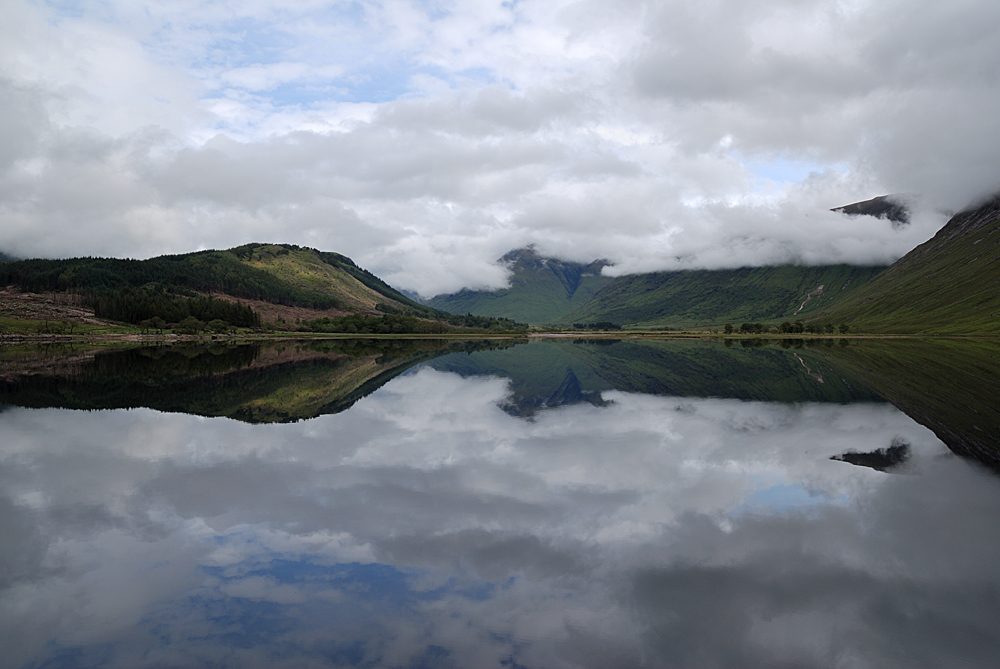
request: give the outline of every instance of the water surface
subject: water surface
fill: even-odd
[[[285,343],[279,347],[138,349],[124,352],[6,351],[0,425],[0,665],[13,667],[316,666],[419,667],[992,666],[1000,659],[1000,483],[986,460],[962,451],[948,426],[989,450],[992,400],[949,411],[918,383],[897,375],[915,359],[951,360],[955,385],[993,393],[996,365],[991,347],[912,348],[725,346],[718,342],[566,342],[522,344]]]

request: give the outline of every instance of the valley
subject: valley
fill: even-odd
[[[1000,197],[957,213],[936,235],[889,266],[794,265],[665,271],[612,277],[604,273],[609,264],[604,260],[581,263],[543,256],[533,246],[514,250],[497,260],[510,274],[510,286],[495,290],[464,290],[418,302],[340,254],[286,244],[249,244],[222,251],[204,251],[139,261],[102,258],[0,260],[0,334],[25,336],[124,333],[228,334],[253,331],[368,335],[474,333],[572,332],[603,331],[726,333],[767,335],[826,334],[904,335],[1000,333]],[[893,225],[907,225],[907,209],[885,197],[836,208],[846,215],[891,219]]]

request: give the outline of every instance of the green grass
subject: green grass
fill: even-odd
[[[0,335],[10,335],[31,336],[39,334],[60,334],[90,336],[105,334],[134,333],[141,332],[137,327],[125,325],[117,326],[96,325],[85,323],[72,323],[72,329],[67,325],[59,325],[65,321],[4,318],[0,318]]]
[[[320,294],[333,299],[336,306],[349,311],[374,311],[377,304],[394,301],[360,282],[341,268],[324,262],[320,253],[312,249],[271,245],[266,245],[256,249],[253,253],[241,258],[243,262],[253,268],[267,273],[303,292]]]

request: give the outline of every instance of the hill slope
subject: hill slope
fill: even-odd
[[[246,266],[266,273],[306,295],[320,295],[333,301],[337,308],[352,312],[367,312],[374,313],[379,305],[405,311],[413,310],[422,314],[431,313],[427,308],[413,302],[370,273],[357,267],[350,258],[337,254],[291,245],[248,244],[225,252],[233,254]]]
[[[841,265],[807,267],[787,265],[775,267],[744,268],[729,270],[689,270],[621,276],[602,289],[584,306],[559,318],[558,324],[609,322],[624,326],[662,328],[687,328],[778,319],[804,319],[835,299],[841,299],[869,281],[885,268]]]
[[[596,261],[586,264],[572,262],[540,256],[532,247],[510,251],[498,261],[512,270],[511,287],[492,291],[463,290],[457,293],[437,296],[427,302],[428,306],[455,314],[471,313],[480,316],[503,317],[532,324],[547,324],[586,303],[598,290],[612,281],[599,273],[607,262]]]
[[[925,333],[1000,333],[1000,233],[1000,195],[982,205],[957,214],[930,240],[912,250],[871,282],[816,315],[817,319],[851,323],[856,329],[871,332],[920,334]]]
[[[25,292],[86,291],[100,292],[156,289],[178,294],[215,293],[285,305],[320,309],[339,308],[348,311],[374,311],[377,304],[387,303],[397,308],[426,312],[430,310],[409,300],[343,256],[290,245],[250,244],[223,251],[212,250],[140,260],[105,258],[37,259],[4,263],[0,268],[0,285],[19,285]]]

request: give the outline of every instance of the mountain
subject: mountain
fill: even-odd
[[[882,266],[854,266],[843,264],[811,267],[791,265],[720,270],[685,270],[621,276],[597,292],[589,303],[555,320],[557,324],[609,322],[622,326],[681,329],[780,319],[804,320],[835,299],[839,300],[857,290],[883,270]]]
[[[511,271],[511,286],[507,288],[491,291],[476,291],[464,289],[457,293],[436,296],[427,302],[427,306],[451,313],[510,318],[516,321],[532,324],[548,324],[584,304],[601,288],[611,282],[610,278],[601,275],[601,269],[609,263],[599,260],[586,264],[560,260],[539,255],[532,246],[509,252],[497,261]]]
[[[1000,334],[1000,233],[1000,195],[982,204],[957,214],[931,239],[902,257],[876,278],[815,315],[813,319],[849,323],[856,330],[868,332],[918,334],[923,333]]]
[[[843,213],[852,216],[865,215],[888,220],[892,222],[894,228],[903,227],[909,223],[909,209],[905,202],[905,196],[895,195],[885,195],[835,208],[830,211]]]
[[[189,316],[205,321],[218,319],[235,326],[252,327],[269,323],[286,329],[294,323],[308,324],[323,317],[322,331],[339,331],[343,324],[351,332],[360,332],[358,323],[342,324],[343,317],[361,315],[371,318],[359,324],[368,330],[382,332],[376,321],[392,320],[393,332],[423,331],[417,319],[445,321],[447,325],[508,330],[518,325],[509,321],[453,315],[416,303],[343,255],[298,246],[254,243],[222,251],[214,250],[158,257],[142,261],[107,258],[35,259],[0,264],[0,286],[17,286],[25,293],[63,293],[62,297],[93,309],[96,317],[139,324],[157,317],[168,323],[179,323]]]
[[[377,304],[389,303],[398,308],[409,308],[424,312],[428,310],[405,297],[343,256],[291,245],[249,244],[224,251],[212,250],[140,260],[104,258],[36,259],[5,263],[0,270],[0,285],[19,285],[25,292],[135,290],[154,287],[178,294],[213,293],[289,306],[350,311],[374,311]]]
[[[785,318],[804,319],[834,299],[843,297],[880,272],[885,267],[857,267],[845,265],[810,267],[789,266],[719,270],[676,271],[624,276],[614,279],[599,275],[607,261],[596,261],[587,265],[539,256],[533,247],[512,251],[498,261],[511,270],[511,288],[489,291],[464,290],[453,294],[436,296],[425,304],[452,313],[467,313],[509,318],[534,324],[570,326],[577,323],[676,329]],[[886,195],[832,209],[850,216],[864,215],[889,220],[897,229],[910,222],[906,196]]]

